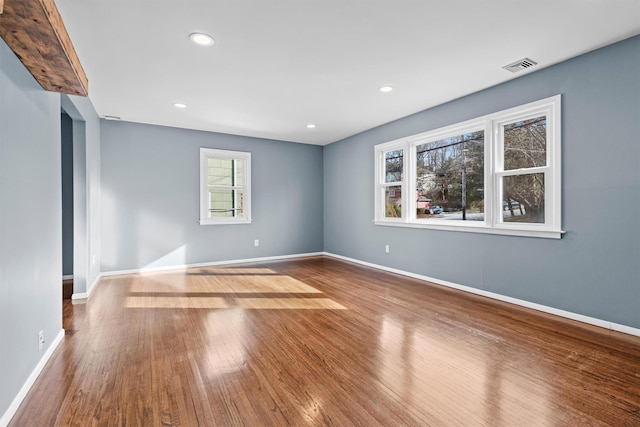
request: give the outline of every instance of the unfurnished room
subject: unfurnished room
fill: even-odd
[[[444,2],[405,0],[223,0],[170,2],[166,0],[0,0],[0,427],[69,426],[640,426],[640,0],[464,0]]]

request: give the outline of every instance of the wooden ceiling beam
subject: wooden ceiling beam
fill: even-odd
[[[0,0],[0,35],[38,82],[45,90],[73,95],[88,96],[88,80],[79,60],[62,20],[53,0]]]

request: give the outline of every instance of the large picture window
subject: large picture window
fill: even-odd
[[[560,165],[560,95],[450,126],[375,146],[376,171],[375,224],[554,238],[561,238]]]
[[[200,224],[226,224],[247,223],[251,222],[251,205],[250,182],[251,154],[246,152],[240,152],[201,148],[200,153]]]
[[[474,220],[484,221],[484,129],[464,132],[416,145],[416,187],[417,201],[423,200],[424,204],[418,203],[417,217],[437,220],[458,221]]]

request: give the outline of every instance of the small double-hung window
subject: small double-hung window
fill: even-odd
[[[559,119],[555,117],[551,110],[552,105],[520,114],[508,115],[495,121],[494,126],[497,135],[498,155],[496,159],[496,186],[502,202],[497,220],[504,228],[513,229],[521,228],[525,224],[543,229],[548,224],[551,229],[560,227],[560,186]],[[559,117],[559,105],[556,113]]]
[[[200,224],[234,224],[251,222],[251,196],[250,185],[251,153],[201,148],[200,153]]]
[[[384,218],[394,220],[398,220],[402,218],[403,197],[402,187],[404,163],[404,154],[402,148],[397,148],[392,147],[384,151],[382,157],[384,177],[378,190],[385,202]]]

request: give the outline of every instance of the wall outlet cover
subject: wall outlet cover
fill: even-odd
[[[38,334],[38,349],[41,351],[45,342],[44,335],[44,331],[40,331]]]

